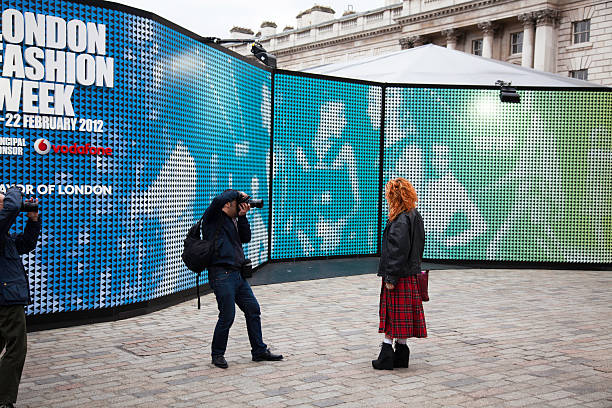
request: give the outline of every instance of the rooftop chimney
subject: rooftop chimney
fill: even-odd
[[[261,33],[262,37],[267,37],[276,34],[276,30],[277,26],[274,22],[266,21],[261,24],[260,29],[261,27]]]
[[[234,26],[230,31],[230,35],[232,39],[240,39],[249,38],[253,37],[254,32],[251,30],[247,28],[240,27]]]
[[[300,13],[296,16],[297,20],[297,29],[304,27],[317,24],[334,19],[335,12],[332,8],[324,6],[315,5],[311,8]]]

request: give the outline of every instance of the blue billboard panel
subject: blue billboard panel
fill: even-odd
[[[273,203],[272,238],[272,259],[365,254],[373,254],[377,252],[380,130],[381,87],[288,75],[276,74],[275,78]]]
[[[151,299],[195,286],[195,275],[187,270],[180,259],[183,241],[189,227],[200,217],[214,196],[231,187],[267,199],[269,191],[271,73],[195,40],[153,20],[130,13],[75,3],[32,1],[2,1],[2,70],[0,78],[0,97],[2,121],[0,191],[17,183],[28,196],[37,196],[41,202],[43,225],[42,239],[35,251],[23,258],[30,280],[34,302],[28,309],[29,314],[82,310],[117,306]],[[254,240],[245,246],[245,253],[257,266],[268,259],[268,211],[253,209],[249,214]],[[14,232],[23,229],[24,217],[20,217]]]

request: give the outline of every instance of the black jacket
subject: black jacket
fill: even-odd
[[[21,191],[15,186],[7,190],[3,208],[0,212],[0,306],[17,305],[26,305],[30,303],[29,280],[20,256],[33,250],[36,246],[41,229],[41,222],[28,220],[23,233],[19,234],[8,234],[20,211],[22,199]]]
[[[211,240],[213,239],[217,230],[219,231],[216,241],[216,250],[213,254],[211,260],[211,264],[209,268],[209,281],[216,270],[223,269],[233,269],[238,270],[244,262],[245,258],[242,244],[250,242],[251,238],[251,231],[249,222],[246,216],[237,217],[235,225],[233,219],[225,214],[222,209],[225,204],[238,198],[239,194],[238,190],[229,190],[214,198],[211,204],[205,212],[203,219],[202,228],[204,239]]]
[[[386,283],[397,284],[399,278],[418,274],[421,269],[421,262],[424,249],[425,237],[423,220],[417,209],[401,213],[395,220],[387,223],[383,233],[380,262],[377,276],[383,276]]]

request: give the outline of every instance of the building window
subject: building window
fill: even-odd
[[[300,38],[305,38],[310,36],[310,30],[308,30],[301,32],[297,33],[297,38],[302,39]]]
[[[579,70],[570,71],[568,75],[572,78],[583,80],[588,80],[588,69],[583,69]]]
[[[511,33],[511,54],[517,54],[522,53],[523,39],[523,32],[519,32],[515,33]]]
[[[366,22],[370,22],[382,20],[383,18],[383,12],[379,12],[379,13],[368,15],[366,17]]]
[[[288,35],[284,35],[286,36],[277,37],[277,43],[283,43],[289,41],[289,37]]]
[[[341,23],[341,27],[342,29],[354,26],[358,25],[357,24],[357,19],[353,19],[351,20],[344,21]]]
[[[328,25],[324,26],[318,28],[319,33],[323,33],[332,31],[333,29],[333,24]]]
[[[472,41],[472,54],[480,56],[482,56],[483,42],[483,40],[481,39],[477,39]]]
[[[590,19],[577,22],[573,22],[573,34],[574,44],[586,42],[590,42]]]

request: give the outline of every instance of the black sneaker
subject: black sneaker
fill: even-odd
[[[252,361],[260,362],[261,361],[279,361],[283,359],[283,356],[279,354],[272,354],[268,348],[264,353],[256,355],[252,357]]]
[[[221,368],[225,369],[228,368],[228,364],[225,358],[222,355],[212,356],[212,364],[213,364],[218,367]]]

